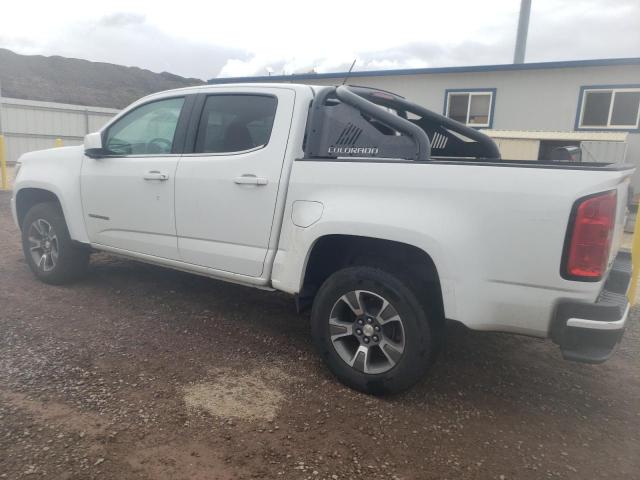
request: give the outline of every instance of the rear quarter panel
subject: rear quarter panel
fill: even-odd
[[[273,270],[273,287],[293,293],[299,292],[308,255],[317,239],[328,234],[360,235],[402,242],[416,246],[430,255],[437,267],[441,282],[446,316],[475,329],[507,331],[546,337],[553,308],[560,297],[594,301],[602,282],[591,283],[568,281],[560,277],[560,266],[568,220],[574,201],[585,195],[617,188],[620,203],[624,201],[631,172],[546,169],[519,167],[501,167],[471,164],[390,163],[347,161],[303,161],[294,162],[280,242]],[[292,203],[297,200],[320,202],[323,206],[321,219],[305,229],[291,223]],[[625,205],[617,211],[616,243],[621,239]]]

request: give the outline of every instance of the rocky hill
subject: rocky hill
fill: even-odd
[[[203,84],[203,80],[181,77],[167,72],[155,73],[144,69],[57,56],[25,55],[17,54],[9,50],[0,48],[0,79],[3,96],[15,98],[115,108],[122,108],[141,97],[154,92],[175,88]]]

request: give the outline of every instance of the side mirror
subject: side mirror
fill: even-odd
[[[105,152],[102,145],[102,141],[101,134],[98,132],[87,134],[84,138],[84,151],[86,156],[93,158],[99,158],[105,155]]]

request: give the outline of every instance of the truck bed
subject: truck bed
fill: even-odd
[[[306,251],[305,238],[318,236],[317,228],[341,228],[354,234],[405,241],[422,249],[431,256],[440,276],[446,316],[474,329],[505,331],[547,337],[556,300],[563,296],[589,302],[595,301],[602,288],[601,282],[578,282],[565,280],[560,273],[566,233],[574,203],[581,197],[617,189],[616,221],[610,257],[612,263],[623,239],[629,179],[634,170],[628,165],[545,163],[519,161],[478,161],[434,159],[425,161],[371,158],[300,158],[292,167],[288,197],[293,202],[299,200],[323,204],[322,222],[301,231],[284,232],[281,238],[282,251]],[[296,292],[297,280],[289,280],[286,273],[276,267],[278,288]],[[287,265],[294,272],[303,268],[291,262]],[[285,218],[290,218],[291,212],[285,212]]]

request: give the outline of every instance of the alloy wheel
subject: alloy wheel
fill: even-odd
[[[30,225],[28,233],[29,248],[32,259],[39,270],[46,272],[53,270],[57,264],[59,252],[59,247],[57,234],[51,224],[43,219],[37,219]]]
[[[333,346],[342,360],[353,368],[366,374],[377,374],[384,373],[395,367],[404,353],[405,345],[405,336],[403,322],[400,316],[391,303],[378,294],[364,290],[355,290],[342,295],[335,303],[331,311],[329,320],[330,338]]]

